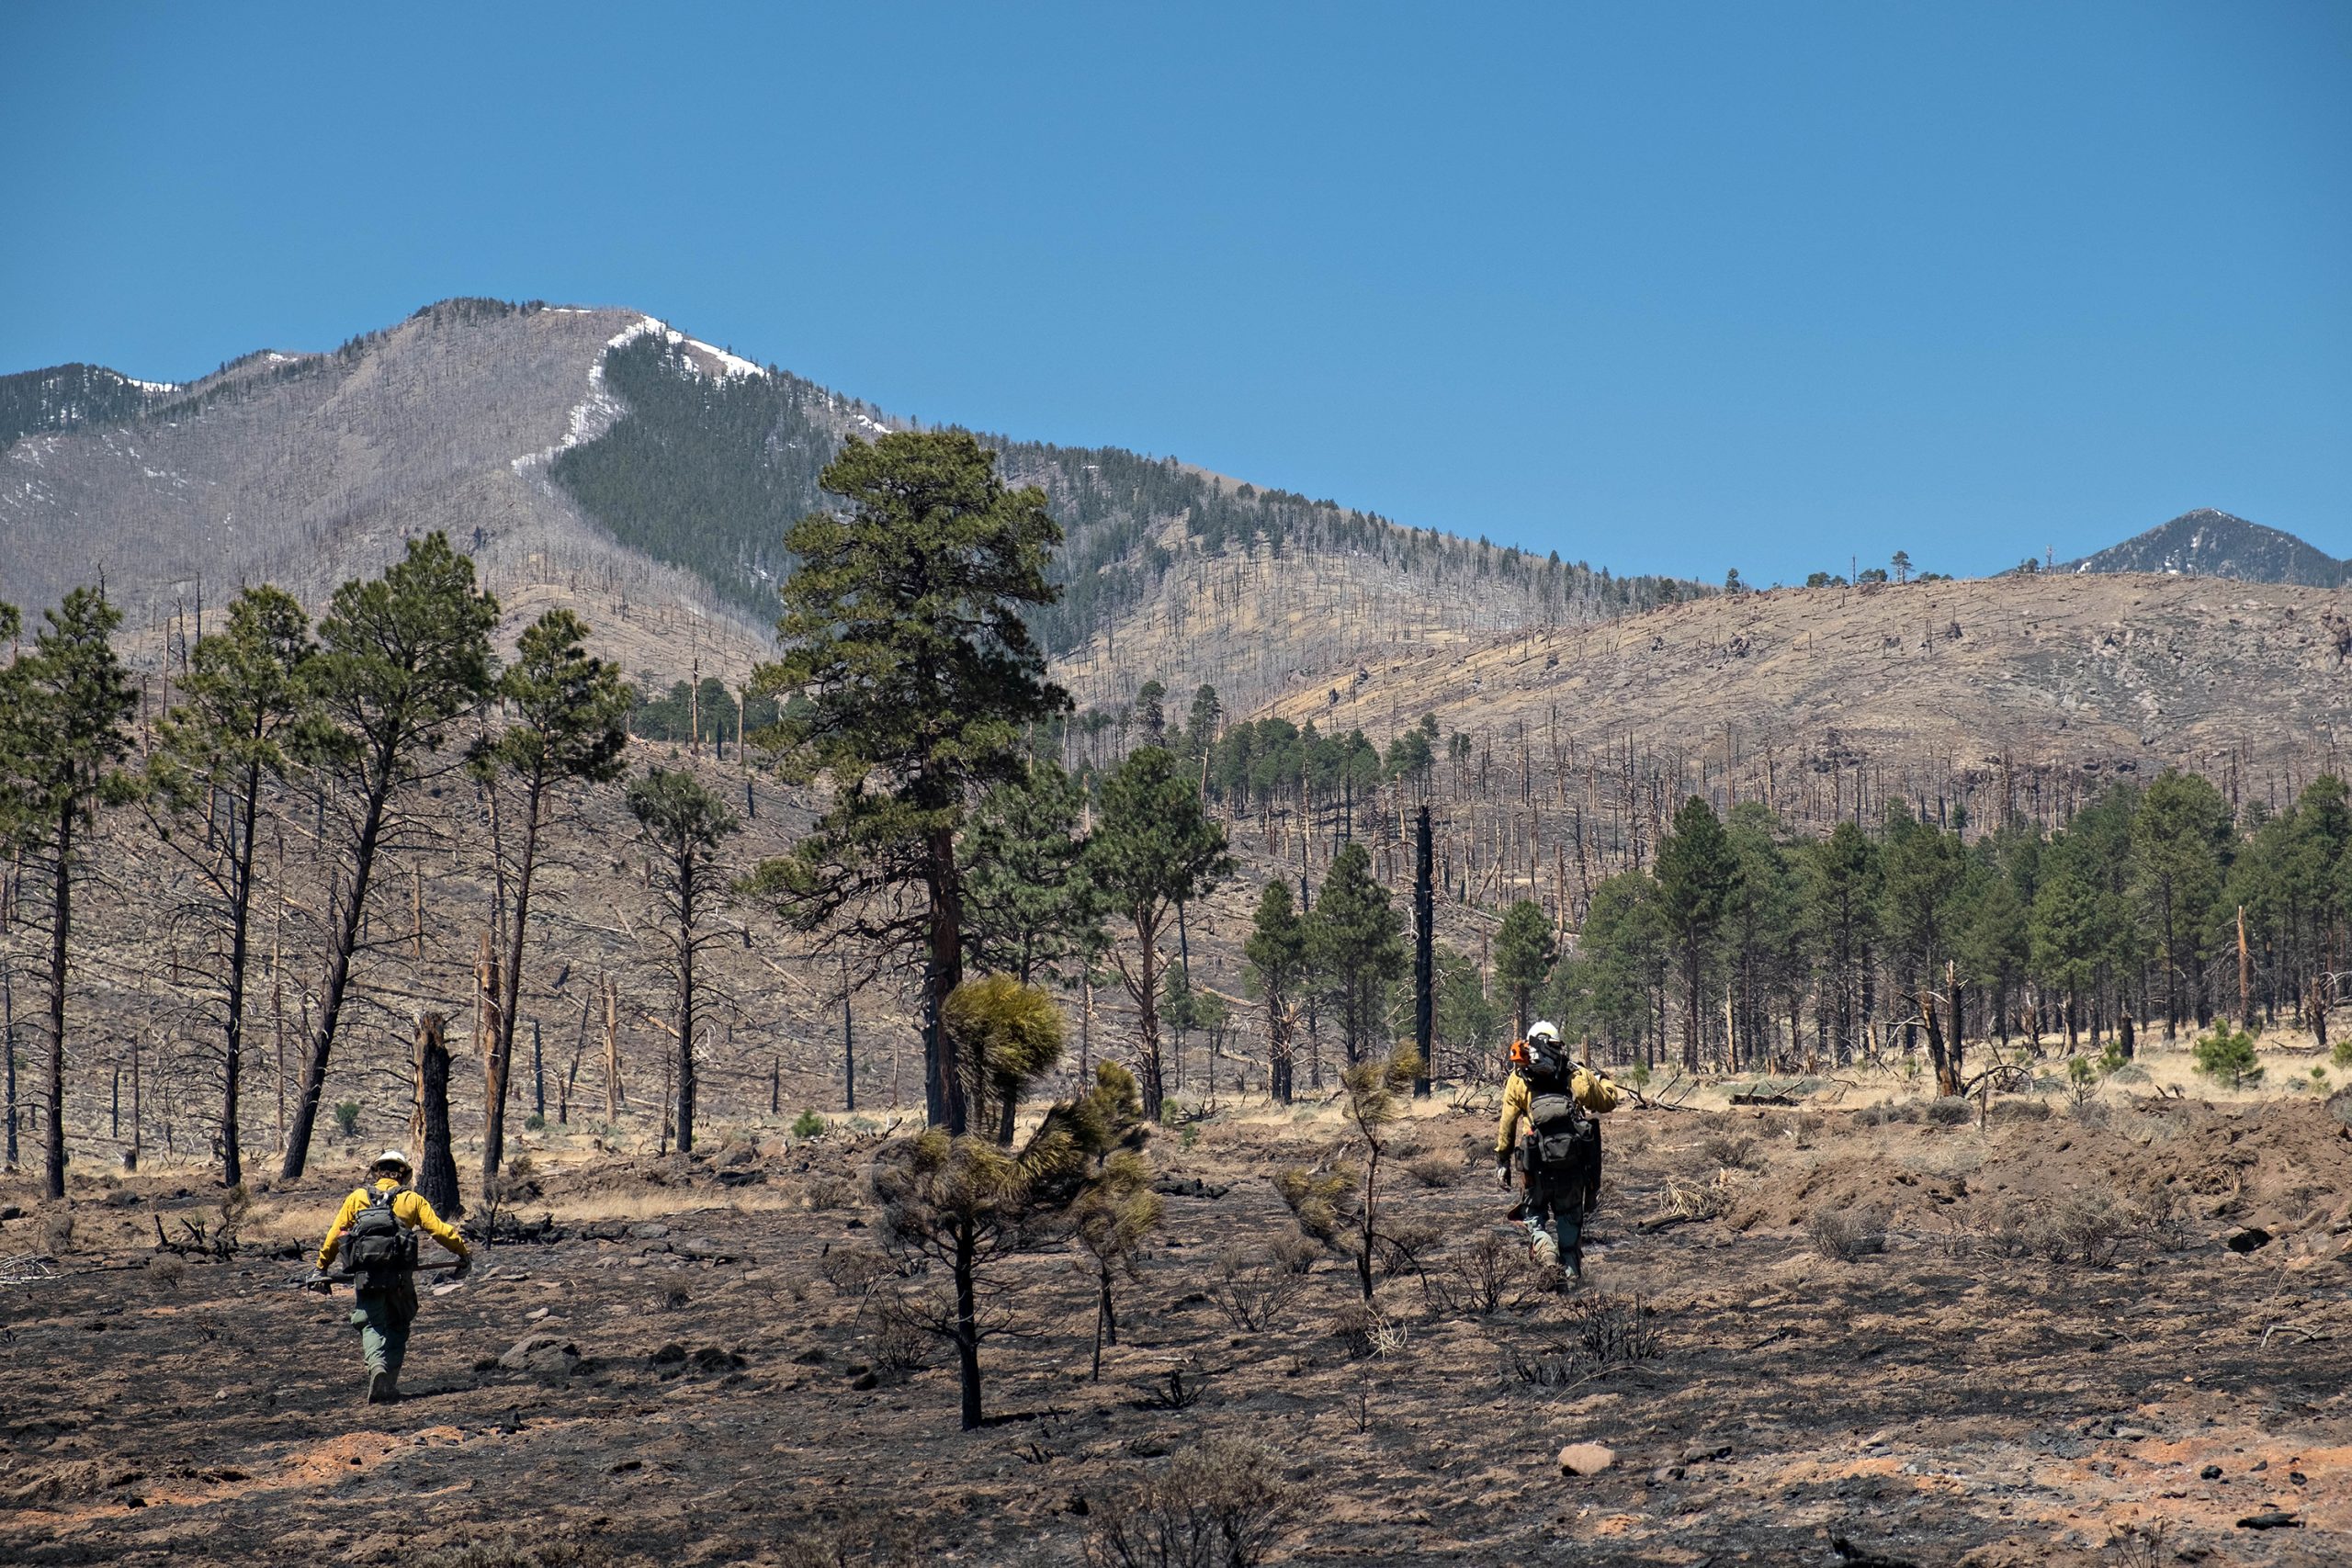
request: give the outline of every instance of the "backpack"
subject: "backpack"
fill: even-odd
[[[1563,1055],[1555,1050],[1532,1050],[1527,1080],[1531,1095],[1529,1130],[1523,1136],[1523,1161],[1529,1171],[1563,1177],[1580,1173],[1591,1160],[1591,1145],[1597,1142],[1598,1126],[1572,1095],[1573,1072]]]
[[[401,1223],[392,1202],[405,1189],[372,1190],[366,1205],[355,1216],[342,1237],[342,1258],[347,1270],[365,1277],[367,1288],[388,1289],[418,1265],[416,1236]]]

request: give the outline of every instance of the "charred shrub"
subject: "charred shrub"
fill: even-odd
[[[1424,1259],[1434,1254],[1442,1244],[1444,1233],[1434,1224],[1408,1220],[1385,1224],[1374,1239],[1374,1258],[1382,1277],[1390,1278],[1424,1272]]]
[[[820,1272],[838,1295],[862,1297],[868,1295],[876,1284],[897,1272],[893,1261],[876,1248],[851,1247],[827,1252],[819,1264]]]
[[[1304,1276],[1269,1247],[1233,1246],[1221,1249],[1214,1266],[1208,1294],[1235,1329],[1254,1333],[1266,1331],[1293,1306],[1304,1284]]]
[[[1964,1097],[1940,1097],[1926,1103],[1925,1113],[1927,1120],[1934,1124],[1949,1126],[1963,1124],[1975,1117],[1975,1106]]]
[[[1302,1491],[1280,1478],[1275,1454],[1260,1445],[1214,1438],[1177,1454],[1157,1473],[1132,1472],[1118,1485],[1091,1500],[1092,1527],[1085,1544],[1086,1562],[1093,1568],[1252,1568],[1267,1560],[1300,1517],[1305,1500]]]
[[[1527,1249],[1515,1235],[1507,1236],[1490,1228],[1447,1257],[1443,1268],[1424,1276],[1424,1285],[1433,1304],[1445,1311],[1486,1315],[1521,1299],[1535,1278]]]
[[[1580,1300],[1570,1310],[1567,1320],[1569,1338],[1594,1364],[1652,1359],[1663,1353],[1663,1337],[1654,1307],[1638,1295],[1600,1294]]]

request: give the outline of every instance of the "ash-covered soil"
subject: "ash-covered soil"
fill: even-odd
[[[2338,1104],[2143,1100],[2075,1109],[2025,1100],[1950,1125],[1928,1109],[1619,1113],[1589,1278],[1564,1291],[1516,1270],[1483,1282],[1481,1257],[1512,1257],[1481,1114],[1429,1104],[1408,1126],[1382,1193],[1387,1223],[1418,1256],[1393,1256],[1367,1320],[1351,1258],[1303,1246],[1269,1175],[1332,1159],[1342,1139],[1332,1114],[1234,1116],[1156,1138],[1167,1223],[1119,1298],[1122,1333],[1092,1382],[1093,1285],[1068,1244],[1046,1235],[1000,1269],[1005,1332],[986,1345],[988,1424],[958,1432],[953,1358],[887,1326],[867,1257],[882,1229],[858,1175],[875,1144],[735,1145],[695,1160],[549,1168],[524,1218],[554,1215],[556,1242],[494,1247],[472,1280],[425,1301],[398,1407],[364,1405],[347,1304],[289,1289],[324,1223],[340,1190],[325,1178],[263,1200],[227,1262],[157,1254],[153,1227],[210,1214],[218,1193],[171,1176],[78,1190],[68,1227],[15,1187],[1,1237],[0,1554],[6,1562],[335,1562],[417,1564],[900,1561],[1075,1563],[1134,1481],[1205,1437],[1254,1440],[1301,1505],[1272,1561],[1488,1563],[2313,1564],[2344,1561],[2352,1529],[2352,1411],[2346,1403],[2352,1138]],[[1249,1250],[1243,1305],[1269,1309],[1257,1331],[1228,1312],[1219,1259]],[[1573,1442],[1613,1450],[1599,1474],[1563,1475],[1556,1455]]]

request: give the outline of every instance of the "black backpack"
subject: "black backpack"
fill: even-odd
[[[417,1266],[418,1254],[415,1235],[401,1224],[393,1208],[393,1201],[405,1189],[375,1190],[346,1228],[341,1243],[344,1266],[353,1274],[363,1276],[369,1288],[389,1288]]]
[[[1589,1159],[1589,1146],[1599,1131],[1571,1091],[1572,1070],[1558,1050],[1532,1045],[1530,1066],[1526,1077],[1531,1094],[1529,1130],[1524,1138],[1524,1161],[1529,1170],[1555,1174],[1579,1172]]]

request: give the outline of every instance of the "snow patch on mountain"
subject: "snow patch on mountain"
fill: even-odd
[[[605,356],[649,335],[660,335],[667,346],[687,349],[686,363],[698,375],[712,373],[695,355],[706,355],[717,365],[719,379],[767,375],[767,371],[752,362],[680,333],[659,319],[644,315],[608,339],[588,368],[588,394],[569,412],[565,433],[555,445],[511,459],[510,467],[518,476],[546,466],[557,454],[602,436],[626,412],[626,406],[605,388]]]

